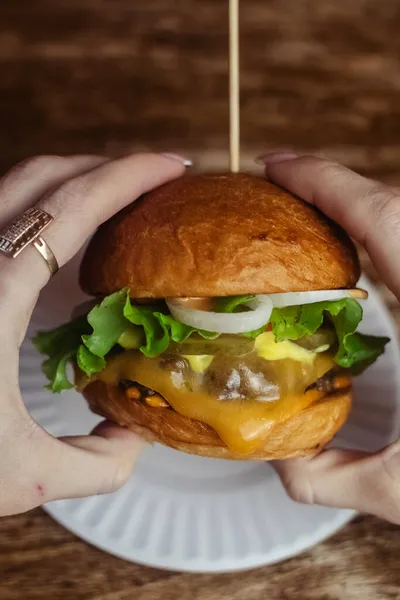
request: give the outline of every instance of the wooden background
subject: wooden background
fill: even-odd
[[[195,159],[198,168],[220,169],[227,167],[227,0],[0,0],[0,172],[26,156],[41,153],[106,153],[113,155],[144,148],[184,152]],[[243,166],[250,166],[254,155],[269,148],[297,148],[324,152],[363,172],[393,183],[400,182],[400,6],[397,0],[242,0],[242,94]],[[0,521],[0,600],[105,600],[210,599],[289,600],[400,599],[400,529],[373,518],[362,516],[330,540],[302,556],[275,566],[238,575],[202,576],[174,574],[131,565],[93,549],[59,527],[40,510]],[[400,304],[378,283],[400,327]],[[362,256],[368,274],[376,278],[366,256]]]

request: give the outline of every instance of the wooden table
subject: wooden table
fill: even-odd
[[[32,154],[92,152],[116,155],[135,149],[180,150],[195,158],[200,168],[226,168],[227,160],[226,0],[152,0],[144,3],[131,0],[21,0],[0,3],[0,170],[4,170],[22,158]],[[242,5],[243,166],[250,166],[253,155],[268,148],[294,147],[322,151],[359,170],[392,183],[399,182],[400,132],[400,11],[397,0],[246,0]],[[173,574],[129,564],[98,551],[69,534],[39,510],[0,521],[0,600],[100,600],[202,598],[210,600],[239,599],[381,600],[400,598],[400,529],[373,518],[361,517],[316,549],[282,564],[236,575],[204,576]],[[400,327],[400,306],[390,293],[380,287]],[[365,255],[361,258],[368,274],[377,280]]]

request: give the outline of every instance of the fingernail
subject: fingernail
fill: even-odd
[[[180,155],[172,153],[162,153],[162,156],[178,161],[186,167],[190,167],[193,166],[193,162],[189,159]]]
[[[271,152],[273,153],[268,153],[260,156],[256,158],[255,163],[263,165],[269,165],[296,159],[300,156],[298,153],[290,152]]]

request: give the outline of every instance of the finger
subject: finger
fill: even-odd
[[[183,174],[184,164],[175,159],[155,154],[136,154],[106,164],[80,177],[71,180],[41,202],[41,207],[53,215],[55,219],[47,234],[48,239],[61,266],[71,259],[97,227],[123,208],[134,201],[146,192]],[[68,243],[64,243],[67,237]]]
[[[79,249],[100,224],[147,191],[183,174],[185,165],[176,159],[155,154],[137,154],[107,163],[84,174],[69,180],[39,202],[39,207],[52,215],[54,220],[43,235],[56,257],[60,266],[64,265]],[[3,287],[3,304],[13,310],[15,315],[24,311],[29,312],[40,290],[48,281],[49,273],[46,263],[33,247],[28,247],[14,261],[4,258],[0,263],[0,283]]]
[[[53,498],[79,497],[114,492],[126,483],[141,452],[147,444],[144,440],[134,433],[113,423],[106,421],[97,426],[90,436],[78,436],[63,438],[59,441],[63,443],[64,447],[62,451],[63,458],[59,464],[64,474],[56,479],[51,477],[52,490],[49,490]]]
[[[78,156],[65,157],[57,156],[36,156],[23,161],[12,168],[5,176],[0,179],[0,229],[5,227],[8,222],[36,203],[47,193],[54,188],[59,186],[67,180],[106,162],[108,158],[96,156]]]
[[[263,157],[265,163],[267,176],[272,180],[296,195],[318,207],[321,211],[344,227],[355,240],[364,245],[376,267],[387,284],[398,297],[400,293],[400,274],[397,257],[400,251],[400,196],[398,190],[361,176],[342,166],[330,161],[308,156],[279,155],[275,154]]]
[[[357,451],[329,450],[311,459],[291,459],[279,462],[274,465],[290,497],[299,502],[307,504],[317,504],[331,507],[352,509],[373,514],[396,523],[400,523],[400,444],[396,443],[379,453],[372,455]]]
[[[134,433],[108,422],[102,423],[92,435],[56,439],[51,437],[34,423],[28,428],[26,418],[19,421],[24,423],[24,437],[20,439],[20,443],[15,454],[8,452],[8,465],[11,470],[8,481],[4,481],[0,491],[0,502],[1,514],[15,514],[57,499],[85,497],[113,492],[126,483],[138,458],[146,443]]]
[[[0,180],[0,229],[13,218],[31,206],[45,194],[72,177],[76,177],[92,169],[108,162],[108,158],[95,156],[74,156],[68,157],[46,156],[40,156],[24,161],[12,169],[9,174]],[[13,315],[18,312],[24,317],[17,323],[21,338],[26,328],[30,313],[36,301],[36,294],[30,294],[30,299],[25,292],[21,293],[21,287],[13,268],[15,264],[0,253],[0,310],[3,322],[3,336],[8,332],[11,336],[15,338],[14,322]],[[29,283],[32,273],[25,273],[25,281]],[[12,351],[12,347],[7,347],[8,352]],[[29,306],[27,311],[27,302]]]

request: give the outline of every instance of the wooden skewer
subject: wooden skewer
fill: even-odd
[[[229,101],[230,105],[230,170],[237,173],[240,169],[240,101],[239,78],[239,0],[229,0],[229,31],[230,43],[229,62],[230,84],[230,97]]]

